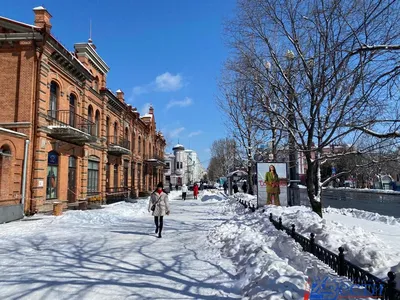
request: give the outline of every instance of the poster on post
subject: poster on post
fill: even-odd
[[[257,163],[257,204],[259,208],[267,204],[272,204],[284,206],[287,206],[288,189],[287,188],[288,184],[287,171],[287,163],[280,163],[271,162],[267,163]],[[275,172],[273,171],[275,168]]]

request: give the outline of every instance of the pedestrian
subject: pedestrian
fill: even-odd
[[[195,183],[193,189],[194,199],[197,199],[199,188],[197,184],[198,183]]]
[[[234,193],[238,193],[239,189],[238,190],[238,186],[236,182],[236,180],[233,185],[233,187]]]
[[[224,193],[227,194],[228,185],[226,180],[223,184]]]
[[[182,198],[185,202],[187,194],[188,190],[188,186],[187,188],[186,184],[183,184],[181,191],[182,189]]]
[[[168,199],[168,195],[163,191],[163,183],[161,182],[157,185],[157,189],[151,194],[148,209],[149,213],[151,210],[154,217],[154,221],[156,226],[155,233],[157,234],[158,232],[158,238],[162,238],[163,221],[163,217],[170,214],[170,208]]]
[[[177,182],[175,186],[176,191],[178,191],[179,186],[178,186]]]
[[[280,195],[279,177],[277,173],[274,165],[270,165],[269,168],[269,172],[266,173],[265,178],[265,182],[267,186],[267,205],[273,204],[272,203],[272,197],[274,200],[274,204],[280,206],[279,193]]]
[[[169,191],[171,192],[173,188],[171,181],[169,184]]]
[[[247,184],[245,180],[242,185],[242,187],[243,193],[247,193]]]

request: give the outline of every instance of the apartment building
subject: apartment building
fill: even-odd
[[[161,132],[157,131],[154,110],[151,106],[147,115],[141,116],[135,108],[125,102],[123,90],[114,92],[107,88],[107,78],[110,68],[99,54],[93,42],[75,43],[73,52],[68,50],[52,35],[51,14],[42,6],[33,9],[34,13],[34,24],[30,25],[0,16],[0,188],[0,215],[22,205],[25,213],[49,210],[54,201],[64,201],[70,208],[80,201],[93,197],[105,203],[108,198],[128,193],[134,197],[138,196],[154,189],[158,181],[163,180],[164,170],[163,154],[167,143]]]

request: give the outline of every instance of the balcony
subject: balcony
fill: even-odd
[[[130,148],[130,141],[127,139],[123,137],[112,136],[108,136],[107,138],[108,152],[109,154],[118,156],[123,155],[128,155],[131,153]]]
[[[59,140],[79,145],[83,145],[89,143],[96,142],[97,138],[91,134],[95,126],[95,123],[79,115],[68,110],[48,110],[47,116],[50,121],[50,125],[47,127],[50,129],[50,133],[48,135]]]
[[[166,165],[164,161],[164,157],[163,156],[155,155],[156,154],[150,155],[148,154],[144,156],[144,158],[145,162],[153,166],[161,166],[165,167]]]

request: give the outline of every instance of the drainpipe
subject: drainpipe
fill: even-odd
[[[28,156],[29,146],[30,141],[29,140],[25,140],[24,161],[23,166],[22,189],[22,204],[21,202],[22,207],[22,211],[24,216],[25,216],[25,207],[26,189],[27,171]]]

